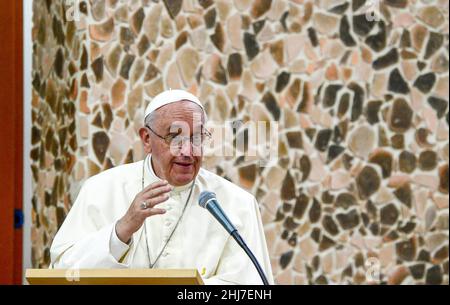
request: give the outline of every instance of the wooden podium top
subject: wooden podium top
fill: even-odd
[[[26,278],[30,285],[204,285],[203,281],[198,271],[194,269],[26,269]]]

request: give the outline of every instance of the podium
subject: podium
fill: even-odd
[[[204,283],[198,271],[194,269],[27,269],[25,276],[29,284],[34,285],[203,285]]]

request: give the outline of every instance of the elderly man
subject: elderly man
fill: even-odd
[[[197,204],[200,193],[204,191],[214,191],[222,207],[260,263],[270,283],[274,283],[258,205],[253,196],[230,182],[206,170],[201,168],[204,138],[208,136],[204,126],[206,113],[197,97],[183,90],[168,90],[155,97],[145,111],[144,126],[139,131],[147,157],[142,161],[113,168],[86,180],[72,208],[53,241],[51,249],[51,268],[195,268],[200,272],[206,284],[262,284],[258,273],[245,253],[218,222],[204,209]]]

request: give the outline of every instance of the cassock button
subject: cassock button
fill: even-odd
[[[166,252],[164,254],[163,252],[163,257],[166,257],[170,254]]]
[[[165,224],[168,228],[171,224],[171,222],[166,222]]]

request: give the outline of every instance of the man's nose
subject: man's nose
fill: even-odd
[[[184,156],[190,156],[191,158],[193,151],[192,144],[189,138],[187,138],[183,141],[182,142],[180,152],[181,155]]]

